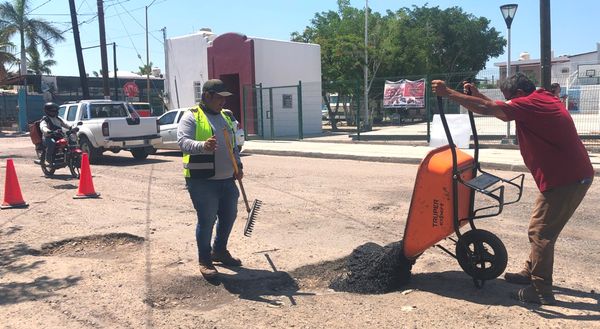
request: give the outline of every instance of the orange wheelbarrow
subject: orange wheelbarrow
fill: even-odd
[[[475,220],[497,216],[502,212],[504,206],[519,201],[522,194],[524,173],[510,179],[503,179],[482,170],[478,161],[479,151],[479,142],[472,111],[468,113],[473,136],[474,148],[473,156],[458,149],[453,141],[443,109],[442,98],[437,97],[439,113],[449,144],[433,150],[423,159],[418,170],[402,243],[403,255],[409,263],[413,264],[424,251],[434,245],[456,259],[463,270],[472,277],[477,287],[482,287],[485,281],[496,278],[504,272],[508,259],[506,248],[500,239],[491,232],[476,228]],[[514,188],[518,191],[514,200],[504,201],[505,187]],[[481,208],[475,209],[476,192],[490,199]],[[437,243],[442,240],[451,240],[455,245],[454,253]]]

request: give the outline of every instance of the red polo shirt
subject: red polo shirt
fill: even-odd
[[[586,178],[594,176],[594,171],[587,152],[577,133],[575,125],[570,115],[560,100],[544,89],[539,89],[525,97],[520,97],[504,102],[500,101],[496,102],[507,116],[509,120],[515,120],[520,150],[525,164],[530,171],[540,191],[545,191],[555,187],[567,185]]]

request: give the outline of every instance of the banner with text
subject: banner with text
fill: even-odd
[[[385,108],[421,108],[425,107],[425,79],[422,79],[414,81],[404,79],[395,82],[386,80],[384,89],[383,106]]]

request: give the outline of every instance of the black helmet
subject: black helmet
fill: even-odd
[[[44,108],[43,109],[45,114],[49,116],[56,116],[58,113],[59,107],[56,103],[50,102],[44,104]]]

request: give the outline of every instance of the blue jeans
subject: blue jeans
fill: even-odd
[[[44,137],[44,144],[46,148],[46,158],[47,162],[52,163],[53,161],[55,150],[55,142],[54,138],[50,137]],[[39,159],[42,160],[43,162],[43,159]]]
[[[196,239],[197,244],[199,261],[205,263],[211,263],[211,250],[220,251],[227,250],[227,245],[230,234],[237,216],[237,207],[239,195],[239,191],[235,183],[234,179],[218,180],[194,179],[186,178],[186,186],[197,214]],[[216,233],[212,249],[211,246],[212,234],[215,223],[217,223]]]

